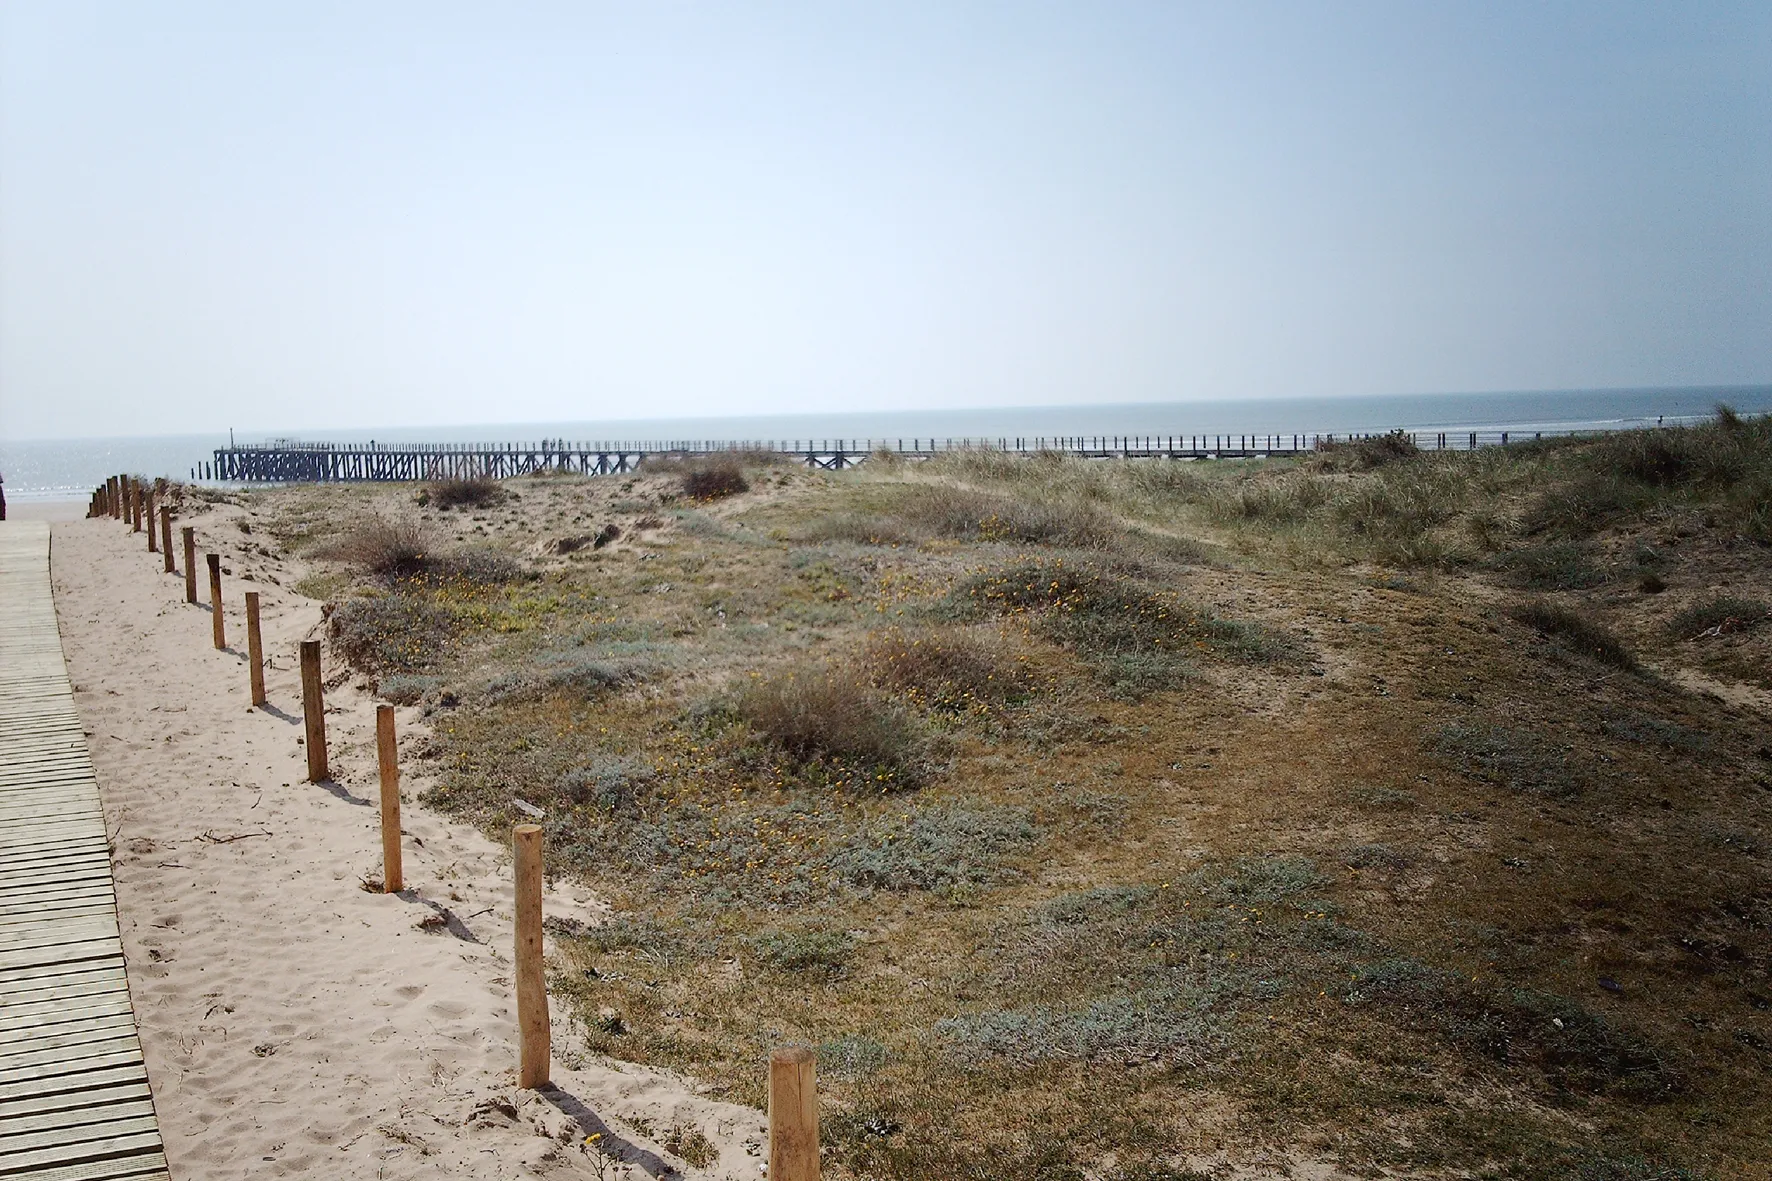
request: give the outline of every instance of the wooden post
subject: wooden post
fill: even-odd
[[[195,561],[194,526],[185,526],[181,528],[186,588],[186,601],[193,604],[197,603],[197,587]]]
[[[384,893],[397,893],[403,889],[402,853],[400,840],[399,799],[399,777],[394,706],[385,704],[377,706],[377,746],[380,777],[381,811],[381,830],[384,865]]]
[[[171,573],[175,571],[175,565],[172,542],[172,521],[170,508],[162,503],[159,509],[160,518],[161,548],[163,552],[164,572]]]
[[[146,498],[146,503],[144,511],[148,552],[154,552],[158,551],[156,522],[154,514],[155,495],[153,491],[149,491]]]
[[[260,597],[258,592],[246,592],[245,597],[248,645],[249,679],[251,695],[251,704],[255,707],[267,704],[263,667],[260,622]]]
[[[768,1098],[769,1136],[768,1181],[820,1181],[820,1166],[818,1144],[818,1106],[814,1052],[804,1047],[776,1049],[771,1055]]]
[[[210,597],[212,608],[212,627],[214,646],[217,650],[226,648],[220,564],[221,559],[219,554],[211,553],[205,555],[209,573]]]
[[[518,1087],[531,1090],[547,1085],[549,1080],[550,1028],[543,962],[542,894],[542,829],[539,825],[525,824],[513,828],[515,867],[515,970],[520,1046]]]
[[[132,532],[138,533],[142,531],[143,492],[140,482],[132,477],[130,481],[131,493],[131,522]]]
[[[307,761],[310,782],[322,782],[328,778],[328,772],[321,673],[320,640],[301,641],[300,655],[304,718],[306,733]]]

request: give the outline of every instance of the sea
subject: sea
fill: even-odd
[[[265,443],[274,439],[342,443],[507,443],[548,439],[625,441],[629,440],[942,439],[1116,435],[1294,434],[1411,431],[1556,431],[1619,429],[1700,421],[1723,402],[1744,414],[1772,414],[1772,385],[1748,385],[1228,400],[660,419],[636,419],[243,433],[233,436],[238,443]],[[83,500],[106,476],[119,472],[190,480],[216,450],[231,445],[229,432],[203,434],[47,440],[0,439],[0,477],[9,500]]]

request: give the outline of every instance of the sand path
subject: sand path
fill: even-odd
[[[686,1080],[581,1054],[562,1006],[554,1005],[557,1092],[515,1091],[510,864],[506,850],[416,804],[417,781],[405,784],[406,894],[367,894],[359,877],[379,874],[372,701],[346,683],[327,689],[333,784],[306,784],[295,642],[320,634],[320,605],[285,588],[297,572],[252,544],[224,507],[197,518],[199,546],[224,553],[228,642],[244,651],[243,591],[262,592],[270,709],[249,709],[244,655],[212,648],[209,610],[184,603],[182,576],[166,575],[143,539],[108,519],[55,524],[51,568],[66,655],[112,834],[115,877],[129,980],[173,1177],[490,1178],[599,1176],[579,1145],[588,1131],[600,1131],[631,1160],[607,1176],[757,1177],[758,1112],[702,1097]],[[672,1124],[693,1125],[713,1141],[721,1160],[707,1171],[690,1170],[632,1129],[637,1121],[663,1135]],[[594,917],[597,901],[581,890],[550,887],[545,913]],[[419,930],[418,921],[444,907],[457,917],[445,930]],[[402,734],[417,721],[401,711]]]

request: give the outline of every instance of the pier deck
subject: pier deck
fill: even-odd
[[[1297,456],[1370,435],[1264,434],[951,438],[586,441],[550,440],[534,443],[376,443],[342,444],[288,441],[217,449],[211,461],[192,469],[192,478],[236,483],[409,481],[483,477],[498,479],[556,471],[587,475],[619,474],[636,470],[649,456],[705,457],[723,454],[766,454],[814,468],[843,471],[884,453],[912,462],[959,450],[989,450],[1020,454],[1053,452],[1080,458],[1201,460]],[[1468,450],[1543,437],[1551,432],[1416,432],[1407,436],[1422,450]]]
[[[49,578],[49,528],[44,522],[0,522],[0,1177],[25,1181],[98,1181],[115,1178],[167,1178],[167,1168],[128,991],[113,890],[108,839],[92,765],[65,668]]]

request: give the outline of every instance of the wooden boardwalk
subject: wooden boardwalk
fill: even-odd
[[[106,831],[94,773],[64,663],[49,579],[49,528],[42,522],[0,522],[0,1179],[7,1181],[97,1181],[114,1178],[166,1178],[167,1167],[127,988]]]

